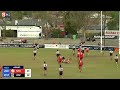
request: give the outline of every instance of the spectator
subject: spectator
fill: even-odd
[[[68,38],[68,31],[66,31],[65,34],[65,38]]]
[[[99,46],[102,44],[99,42],[98,45]]]
[[[96,41],[95,38],[92,38],[92,42],[95,42]]]
[[[90,41],[90,38],[87,38],[86,41]]]

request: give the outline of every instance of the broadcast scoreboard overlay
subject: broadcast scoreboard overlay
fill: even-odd
[[[24,66],[2,66],[1,68],[2,78],[6,78],[15,77],[31,77],[31,69],[24,69]]]

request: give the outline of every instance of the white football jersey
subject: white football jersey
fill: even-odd
[[[115,56],[115,59],[118,59],[118,56]]]
[[[63,68],[59,68],[59,71],[63,71]]]
[[[58,52],[57,50],[56,54],[60,54],[59,50]]]
[[[110,53],[113,53],[113,51],[110,51]]]
[[[47,64],[43,64],[44,67],[47,67]]]

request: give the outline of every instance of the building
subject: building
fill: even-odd
[[[15,31],[17,35],[15,36],[20,37],[26,37],[31,38],[29,37],[33,38],[36,37],[34,38],[39,37],[39,33],[42,33],[43,35],[43,27],[48,27],[49,26],[50,28],[50,24],[46,21],[44,21],[46,20],[42,21],[39,19],[28,19],[24,20],[18,20],[6,21],[6,30],[10,30]],[[5,22],[4,24],[3,20],[0,20],[0,29],[1,33],[2,31],[5,27],[4,28]]]

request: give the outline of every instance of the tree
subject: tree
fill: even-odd
[[[110,15],[112,18],[107,24],[109,30],[118,30],[119,28],[119,12],[117,11],[111,11]]]
[[[49,27],[48,22],[51,26],[52,24],[52,23],[55,18],[52,17],[51,14],[52,11],[32,11],[32,17],[35,19],[40,19],[45,21],[46,22],[43,27],[44,31],[44,32],[46,35],[46,39],[48,39],[48,37],[51,31],[51,27]],[[45,26],[45,27],[44,28],[44,26]]]
[[[78,31],[81,29],[84,35],[85,38],[86,36],[85,37],[86,30],[87,30],[89,25],[93,25],[92,24],[97,22],[97,20],[91,21],[93,20],[89,17],[94,13],[96,12],[93,11],[66,11],[64,17],[65,30],[72,34],[77,34],[77,30]]]

